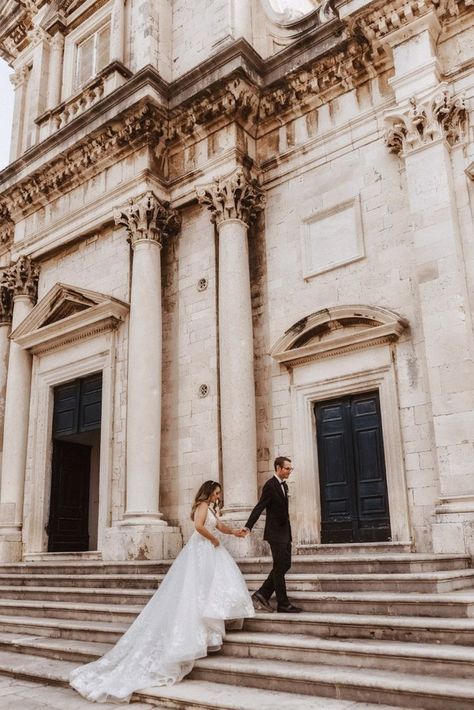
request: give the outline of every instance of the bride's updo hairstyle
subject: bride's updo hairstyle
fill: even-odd
[[[201,502],[207,502],[212,494],[216,489],[221,489],[220,483],[210,480],[203,483],[199,489],[195,497],[191,512],[191,518],[193,521],[196,509]],[[214,510],[218,507],[214,504]]]

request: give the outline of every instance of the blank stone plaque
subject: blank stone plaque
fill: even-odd
[[[305,279],[365,257],[359,196],[330,208],[315,213],[303,220],[303,275]]]

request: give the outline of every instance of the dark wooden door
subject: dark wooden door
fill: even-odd
[[[53,552],[70,551],[85,551],[89,549],[88,521],[89,504],[90,454],[91,447],[67,441],[55,440],[53,444],[52,479],[50,513],[48,528],[49,541],[47,550]]]
[[[364,542],[390,540],[390,524],[379,398],[377,391],[316,404],[315,408],[320,482],[322,523],[321,538],[323,543]]]

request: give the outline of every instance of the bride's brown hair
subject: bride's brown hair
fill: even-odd
[[[199,489],[195,497],[191,512],[191,518],[193,521],[196,509],[201,502],[207,502],[212,494],[217,488],[221,489],[220,483],[210,480],[203,483]],[[217,504],[213,504],[214,510],[218,509],[217,508]]]

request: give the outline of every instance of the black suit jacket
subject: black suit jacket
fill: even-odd
[[[264,539],[269,542],[288,543],[292,540],[287,498],[284,494],[282,487],[274,475],[263,486],[261,498],[251,513],[245,526],[250,530],[255,524],[263,511],[266,510],[266,520],[264,532]]]

